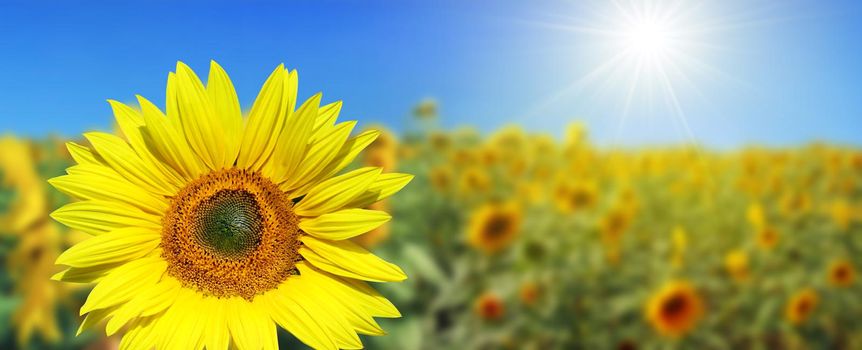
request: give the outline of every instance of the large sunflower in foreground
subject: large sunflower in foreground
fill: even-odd
[[[96,284],[82,308],[83,330],[105,319],[108,335],[125,329],[120,348],[221,349],[277,349],[276,324],[294,334],[301,341],[315,348],[361,348],[357,334],[384,335],[373,317],[400,317],[393,305],[364,282],[400,281],[406,278],[402,270],[346,240],[377,227],[391,218],[385,212],[362,209],[400,190],[413,177],[405,174],[381,174],[380,168],[360,168],[337,176],[379,133],[371,131],[349,138],[355,122],[335,123],[341,103],[320,106],[320,93],[296,107],[297,73],[279,66],[265,82],[246,119],[242,116],[237,96],[227,74],[213,62],[206,87],[189,67],[178,62],[177,71],[168,75],[166,114],[140,96],[140,112],[120,103],[110,101],[123,138],[99,132],[85,134],[91,147],[70,143],[69,150],[77,164],[68,169],[68,175],[50,180],[55,187],[82,201],[64,206],[52,214],[56,220],[94,235],[63,253],[56,262],[70,267],[54,277],[58,280]]]

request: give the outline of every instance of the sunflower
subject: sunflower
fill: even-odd
[[[474,308],[476,314],[486,321],[496,321],[501,319],[505,313],[505,306],[500,298],[495,293],[487,292],[479,296],[475,303]]]
[[[779,236],[778,232],[774,227],[766,225],[757,230],[757,243],[760,248],[764,250],[769,250],[773,248],[777,245],[779,240]]]
[[[46,216],[47,204],[43,183],[39,178],[32,156],[31,146],[27,142],[11,136],[2,136],[0,140],[0,185],[0,231],[7,233],[18,234],[30,228],[38,222],[44,220]]]
[[[481,193],[489,191],[491,189],[492,185],[491,179],[485,170],[478,167],[474,166],[467,169],[461,174],[460,183],[460,188],[463,193],[470,194]]]
[[[819,299],[815,291],[810,288],[806,288],[799,291],[790,298],[785,308],[785,317],[791,324],[796,325],[802,324],[814,311],[818,303]]]
[[[583,181],[561,180],[557,185],[554,194],[555,201],[559,210],[565,213],[570,213],[591,207],[596,203],[598,192],[597,185],[591,181]]]
[[[703,303],[699,295],[691,284],[685,281],[671,281],[661,288],[651,297],[646,305],[646,318],[661,335],[672,337],[679,337],[690,331],[698,322],[704,311]]]
[[[476,248],[486,253],[491,254],[498,252],[509,245],[517,237],[520,232],[522,220],[522,214],[520,206],[514,202],[508,202],[506,203],[489,203],[482,206],[473,213],[468,228],[468,242]]]
[[[520,287],[518,295],[520,300],[523,304],[527,306],[531,306],[535,305],[542,293],[542,289],[538,283],[532,282],[525,282]]]
[[[49,343],[56,343],[62,338],[57,318],[57,305],[61,300],[65,291],[55,282],[48,279],[55,270],[53,262],[59,253],[60,233],[55,223],[45,220],[39,224],[21,233],[15,248],[8,257],[6,272],[11,274],[16,281],[14,289],[14,294],[21,297],[21,301],[10,319],[15,326],[17,340],[19,345],[25,344],[32,340],[34,335],[38,335],[43,340]]]
[[[685,230],[682,226],[676,226],[672,231],[672,248],[671,263],[672,267],[676,268],[680,268],[683,266],[684,262],[685,253],[687,245],[687,234]]]
[[[397,166],[397,146],[398,142],[392,134],[384,129],[380,128],[377,129],[380,133],[376,140],[373,142],[366,148],[364,156],[364,163],[368,166],[381,168],[385,171],[393,171]]]
[[[855,270],[851,262],[846,259],[838,259],[831,263],[828,269],[828,280],[831,285],[838,287],[847,287],[853,284],[855,277]]]
[[[725,268],[728,273],[735,281],[740,282],[746,281],[749,277],[750,273],[749,268],[748,257],[744,250],[732,250],[726,254],[724,261]]]
[[[430,172],[429,177],[431,184],[437,191],[442,193],[448,191],[453,181],[453,176],[451,168],[447,166],[439,166],[434,168]]]
[[[748,207],[746,212],[746,216],[748,220],[756,230],[764,226],[766,221],[765,217],[765,213],[762,205],[758,202],[752,202]]]
[[[321,94],[316,94],[296,108],[297,74],[278,66],[265,82],[246,119],[242,116],[234,86],[223,69],[212,61],[206,87],[189,67],[180,62],[175,73],[168,74],[166,115],[149,101],[139,96],[140,111],[114,101],[109,101],[125,139],[107,133],[86,133],[90,147],[73,143],[67,145],[77,165],[68,168],[68,175],[49,180],[58,189],[82,201],[64,206],[51,215],[59,222],[94,235],[61,254],[56,263],[69,267],[53,278],[61,281],[96,283],[80,311],[87,315],[80,329],[86,329],[104,319],[109,336],[125,328],[120,348],[239,349],[276,349],[276,323],[313,348],[361,348],[357,334],[384,335],[373,317],[400,317],[395,307],[364,281],[400,281],[406,278],[401,269],[376,257],[348,239],[378,227],[390,219],[386,212],[362,209],[402,189],[413,177],[405,174],[382,174],[380,168],[364,167],[338,175],[379,133],[370,130],[349,138],[355,122],[335,123],[341,102],[320,106]]]
[[[843,199],[835,199],[829,207],[829,213],[835,225],[843,232],[847,231],[853,218],[853,208],[847,200]]]
[[[617,243],[628,229],[631,224],[633,217],[633,212],[624,206],[618,205],[607,212],[602,218],[599,223],[601,237],[603,242],[607,244],[613,244]]]

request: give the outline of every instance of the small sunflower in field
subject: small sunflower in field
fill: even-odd
[[[853,208],[847,200],[843,199],[835,199],[829,207],[829,213],[834,223],[842,232],[847,231],[853,218]]]
[[[827,275],[829,283],[833,286],[838,287],[847,287],[852,285],[855,280],[855,269],[851,262],[847,259],[838,259],[831,263],[827,271],[828,275]]]
[[[358,334],[384,335],[373,317],[400,317],[398,310],[365,282],[403,281],[407,276],[398,267],[379,258],[348,240],[387,222],[391,217],[383,211],[362,209],[397,192],[413,178],[409,174],[383,174],[379,168],[365,167],[340,174],[379,133],[369,130],[350,138],[355,122],[336,123],[341,102],[320,106],[320,93],[296,107],[297,73],[278,66],[265,82],[246,119],[242,114],[235,89],[224,70],[213,61],[206,86],[183,62],[168,76],[166,114],[147,100],[139,96],[140,110],[110,100],[122,137],[102,132],[85,133],[90,145],[68,144],[76,165],[67,169],[68,175],[51,179],[51,185],[81,201],[67,205],[51,214],[59,222],[94,235],[59,255],[57,264],[69,267],[53,278],[63,281],[95,284],[80,312],[87,315],[80,329],[86,329],[104,320],[109,336],[125,329],[120,348],[219,349],[277,349],[276,325],[285,329],[313,348],[362,348]]]
[[[432,169],[429,174],[429,179],[432,186],[435,189],[439,192],[444,193],[448,191],[451,187],[454,180],[453,179],[454,176],[451,167],[443,165],[445,166],[438,166]]]
[[[520,233],[523,216],[520,205],[512,201],[505,203],[489,203],[480,207],[473,213],[469,223],[467,235],[468,241],[472,246],[486,253],[491,254],[495,253],[507,247],[517,238]]]
[[[810,194],[799,191],[789,191],[784,193],[780,200],[779,206],[780,210],[784,217],[795,218],[808,212],[812,205]]]
[[[2,136],[0,140],[0,189],[0,233],[20,234],[40,221],[44,220],[46,216],[47,204],[43,183],[39,178],[32,156],[31,146],[28,142],[11,136]]]
[[[382,128],[375,128],[379,133],[378,137],[367,147],[364,153],[364,164],[368,166],[380,168],[386,171],[393,171],[397,166],[397,154],[398,142],[392,133]]]
[[[21,296],[21,301],[10,319],[15,327],[18,344],[24,344],[32,340],[34,334],[38,334],[43,340],[49,343],[56,343],[61,340],[61,334],[57,318],[57,306],[62,300],[65,291],[55,282],[50,280],[50,276],[55,270],[54,261],[59,253],[59,249],[61,237],[55,223],[48,221],[43,222],[20,233],[16,247],[7,258],[6,265],[6,272],[13,276],[16,281],[14,289],[15,295]]]
[[[787,303],[785,309],[785,317],[787,321],[794,325],[799,325],[809,318],[810,316],[815,310],[819,301],[817,293],[812,288],[806,288],[799,291],[792,296]]]
[[[561,212],[568,213],[575,212],[589,208],[593,206],[597,200],[598,194],[598,187],[594,181],[579,181],[564,179],[558,182],[554,191],[554,200]]]
[[[646,318],[655,329],[662,335],[675,338],[682,336],[694,328],[704,313],[704,307],[701,297],[690,283],[686,281],[671,281],[656,292],[649,300],[646,306]]]
[[[534,282],[525,282],[520,287],[518,295],[521,303],[527,306],[531,306],[535,305],[541,295],[542,291],[541,287],[538,283]]]
[[[744,250],[737,249],[729,252],[725,255],[724,264],[726,270],[733,280],[737,282],[742,282],[747,281],[750,275],[748,256]]]
[[[756,234],[756,240],[759,247],[764,250],[770,250],[778,244],[780,237],[778,231],[772,226],[766,225],[760,228],[759,228]]]
[[[751,225],[756,229],[762,228],[766,223],[766,217],[764,209],[760,202],[753,202],[749,204],[746,213],[746,217]]]
[[[474,306],[474,310],[477,315],[484,320],[489,321],[497,321],[503,318],[505,314],[505,306],[502,299],[494,293],[489,292],[485,292],[476,299]]]
[[[465,194],[474,194],[488,192],[492,187],[492,181],[488,173],[482,168],[475,166],[468,168],[462,172],[460,179],[460,190]]]
[[[672,243],[671,266],[675,268],[680,268],[683,266],[684,262],[686,248],[688,244],[687,234],[685,230],[682,226],[676,226],[672,231]]]
[[[615,206],[602,217],[599,223],[600,234],[603,242],[606,244],[613,244],[617,243],[628,229],[632,222],[633,214],[631,210],[623,206]]]

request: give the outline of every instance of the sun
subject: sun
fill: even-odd
[[[670,42],[671,29],[663,23],[653,20],[646,19],[631,24],[625,31],[628,48],[637,55],[646,56],[654,56],[666,53]]]
[[[750,24],[749,9],[739,10],[716,3],[691,2],[670,0],[624,0],[602,1],[579,1],[568,14],[553,13],[529,23],[561,32],[551,34],[565,39],[553,42],[555,51],[572,56],[571,68],[558,70],[559,74],[570,75],[569,80],[529,106],[523,118],[559,118],[548,112],[562,104],[571,104],[583,118],[608,117],[607,132],[612,143],[622,142],[624,134],[633,140],[653,141],[669,136],[684,142],[695,143],[697,139],[692,125],[697,125],[717,113],[707,93],[726,84],[746,86],[744,82],[723,71],[724,58],[737,53],[731,46],[735,39],[727,33]]]

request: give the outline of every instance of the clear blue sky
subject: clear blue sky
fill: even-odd
[[[440,101],[443,126],[469,124],[485,131],[513,122],[531,129],[558,134],[562,126],[575,119],[585,122],[599,142],[636,144],[675,142],[688,137],[670,127],[671,119],[639,117],[672,113],[661,109],[643,112],[637,103],[621,133],[616,130],[620,112],[620,88],[591,82],[571,91],[567,87],[593,70],[600,60],[594,52],[598,40],[587,33],[560,30],[560,24],[594,22],[596,2],[554,1],[539,3],[532,1],[354,1],[254,1],[182,3],[142,1],[135,4],[49,1],[0,2],[0,131],[36,137],[53,132],[71,137],[91,128],[108,129],[111,119],[107,98],[130,102],[139,93],[163,106],[166,73],[181,59],[204,75],[210,58],[218,61],[232,77],[244,106],[249,106],[267,74],[280,62],[299,70],[302,97],[323,90],[325,101],[344,100],[343,116],[367,122],[381,122],[395,129],[403,128],[412,105],[430,95]],[[689,84],[678,84],[676,97],[695,138],[712,147],[731,147],[753,142],[782,145],[818,140],[862,145],[862,5],[854,1],[784,1],[778,2],[733,0],[704,6],[697,21],[712,16],[726,28],[703,35],[704,43],[718,47],[702,58],[719,73],[689,74]]]

